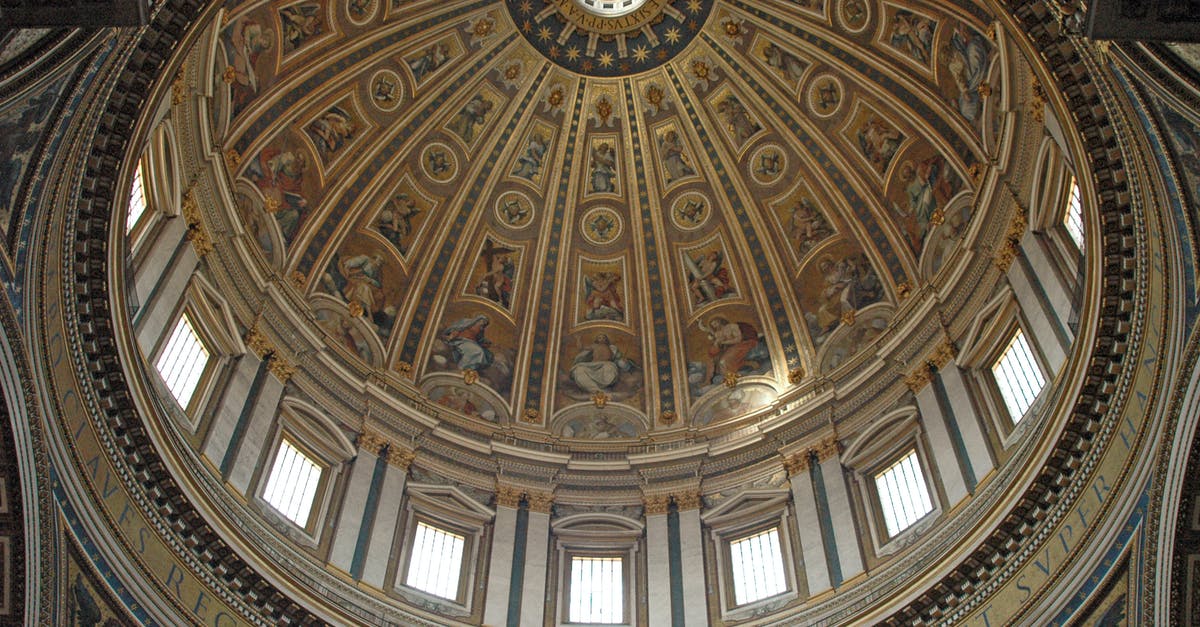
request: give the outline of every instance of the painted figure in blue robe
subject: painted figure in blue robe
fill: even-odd
[[[490,321],[486,314],[473,317],[461,319],[442,331],[442,339],[452,348],[454,361],[461,370],[480,370],[486,368],[492,364],[494,356],[490,349],[491,341],[484,336]]]

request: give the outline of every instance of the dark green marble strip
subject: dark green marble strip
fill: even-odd
[[[567,149],[560,173],[560,179],[555,202],[552,206],[553,216],[537,309],[534,341],[531,347],[530,370],[530,383],[527,389],[526,404],[531,407],[539,407],[543,392],[542,384],[547,378],[543,376],[546,363],[546,348],[557,294],[554,289],[563,244],[562,240],[563,215],[568,203],[568,191],[573,172],[573,162],[583,109],[585,80],[580,79],[577,83],[575,105],[565,145]]]
[[[705,132],[694,105],[684,89],[678,73],[668,64],[667,71],[672,81],[679,100],[697,130],[709,161],[729,202],[728,208],[736,219],[749,247],[755,254],[757,265],[752,272],[746,272],[748,280],[752,280],[756,273],[764,294],[768,301],[772,317],[780,339],[786,351],[786,359],[789,369],[801,366],[796,345],[796,339],[773,273],[767,262],[766,255],[757,254],[765,248],[753,225],[728,172],[720,158],[713,141]]]
[[[548,74],[549,64],[544,64],[533,83],[525,92],[522,101],[508,121],[507,125],[485,160],[486,165],[475,179],[458,213],[435,261],[433,270],[420,295],[417,302],[429,304],[435,302],[441,285],[446,276],[448,264],[461,239],[469,217],[483,196],[484,187],[493,169],[498,165],[500,154],[507,145],[521,117],[519,112],[526,110]],[[429,307],[418,307],[411,324],[399,360],[413,364],[420,340],[425,336],[424,331],[429,315]]]

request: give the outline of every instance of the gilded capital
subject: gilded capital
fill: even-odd
[[[813,450],[819,461],[824,461],[832,458],[840,454],[842,450],[842,446],[836,437],[830,437],[821,441]]]
[[[526,496],[530,511],[541,513],[550,513],[554,498],[553,492],[541,492],[527,491]]]
[[[785,469],[789,477],[795,476],[807,472],[810,464],[808,451],[801,451],[803,452],[794,453],[785,457],[783,463]]]
[[[946,366],[957,354],[957,349],[951,341],[948,339],[942,342],[933,350],[928,359],[929,363],[940,370]]]
[[[643,496],[644,511],[646,515],[659,515],[668,513],[671,497],[667,494],[647,494]]]
[[[360,449],[368,452],[374,455],[379,455],[382,449],[389,442],[380,434],[373,431],[364,431],[358,435],[356,446]]]
[[[514,509],[518,507],[524,492],[521,488],[513,486],[498,484],[496,490],[496,505]]]
[[[672,495],[678,510],[682,511],[700,509],[701,505],[701,495],[699,491],[691,491],[676,493]]]
[[[280,356],[278,352],[274,352],[268,359],[267,364],[268,371],[285,384],[293,377],[296,372],[296,366]]]
[[[411,451],[400,448],[393,445],[389,447],[387,458],[387,463],[402,470],[407,470],[411,465],[415,459],[415,451]]]
[[[245,338],[246,345],[261,359],[265,359],[267,355],[274,353],[275,347],[265,335],[256,322],[248,332]]]
[[[906,376],[904,380],[906,384],[914,394],[918,392],[931,382],[932,376],[932,371],[928,363],[922,365]]]

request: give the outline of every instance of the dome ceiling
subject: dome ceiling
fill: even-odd
[[[973,223],[975,178],[992,147],[1002,63],[985,14],[863,0],[789,2],[647,0],[614,17],[582,0],[450,1],[304,0],[287,4],[246,3],[226,10],[213,80],[226,94],[208,115],[226,155],[239,217],[267,262],[303,292],[310,318],[345,358],[410,378],[423,396],[481,422],[536,424],[567,438],[638,438],[652,429],[713,424],[767,405],[796,385],[825,375],[868,351],[906,297],[929,282]]]

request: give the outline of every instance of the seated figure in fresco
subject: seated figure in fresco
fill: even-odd
[[[606,334],[598,334],[590,345],[583,348],[575,357],[570,373],[571,378],[583,391],[594,392],[610,388],[617,384],[621,374],[633,371],[635,364],[623,356],[618,347],[614,346]]]
[[[751,324],[744,322],[732,322],[723,316],[714,316],[706,326],[711,344],[708,353],[710,358],[705,375],[705,381],[711,383],[719,383],[726,373],[740,373],[743,369],[756,370],[761,366],[755,359],[760,343],[757,329]]]
[[[493,354],[490,349],[491,341],[484,336],[490,320],[485,314],[473,317],[461,319],[442,331],[442,338],[452,349],[455,362],[461,370],[480,370],[491,365],[493,361]]]

